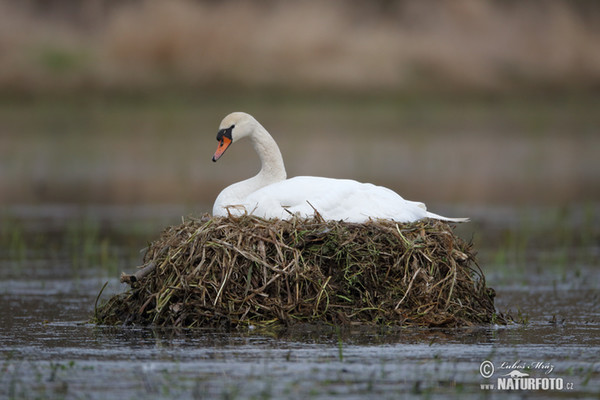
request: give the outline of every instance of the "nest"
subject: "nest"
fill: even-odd
[[[317,216],[311,219],[267,220],[248,215],[237,217],[206,217],[188,218],[179,226],[169,227],[149,247],[144,257],[144,265],[133,275],[123,275],[121,280],[130,284],[131,289],[110,299],[95,310],[95,322],[103,324],[135,324],[176,327],[224,327],[278,325],[292,325],[296,323],[367,324],[438,326],[458,326],[507,322],[494,310],[494,290],[486,287],[484,275],[475,260],[471,245],[455,235],[450,225],[434,219],[403,224],[381,220],[360,224],[324,221]]]

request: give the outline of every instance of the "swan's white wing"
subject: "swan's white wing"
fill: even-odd
[[[348,180],[301,176],[272,184],[262,188],[247,196],[243,204],[246,210],[250,213],[267,218],[289,218],[293,213],[305,217],[312,216],[316,209],[325,220],[343,220],[349,222],[363,222],[369,219],[389,219],[401,222],[409,222],[427,217],[427,213],[421,203],[407,201],[391,190],[380,186]]]

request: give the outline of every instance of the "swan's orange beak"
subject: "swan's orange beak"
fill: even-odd
[[[221,157],[232,142],[232,140],[225,136],[223,136],[219,143],[219,144],[213,156],[212,161],[215,162]]]

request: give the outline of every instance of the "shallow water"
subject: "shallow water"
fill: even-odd
[[[60,207],[14,207],[4,213],[4,225],[0,255],[0,398],[65,398],[69,399],[134,398],[344,398],[444,398],[483,397],[596,398],[600,392],[600,264],[598,260],[598,207],[594,207],[586,235],[579,235],[583,222],[579,212],[560,213],[563,226],[571,226],[572,233],[555,238],[545,234],[554,211],[483,210],[476,220],[470,227],[460,227],[463,237],[474,234],[488,282],[497,292],[497,307],[528,323],[508,326],[455,329],[348,329],[304,327],[280,332],[239,332],[154,330],[147,328],[96,327],[86,322],[93,313],[95,298],[105,281],[109,283],[102,298],[125,289],[117,280],[121,270],[130,270],[139,260],[138,249],[158,235],[164,224],[174,224],[187,213],[184,207],[138,208],[100,207],[84,208]],[[498,380],[515,369],[532,377],[562,379],[563,390],[497,390]],[[483,378],[479,367],[487,359],[495,366],[491,378]],[[481,384],[495,384],[494,389],[483,389]],[[527,215],[527,226],[518,224]]]

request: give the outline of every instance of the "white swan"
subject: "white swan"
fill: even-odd
[[[426,210],[425,204],[406,200],[388,188],[352,180],[302,176],[286,179],[286,173],[281,153],[274,139],[258,121],[248,114],[240,112],[234,112],[225,117],[221,123],[217,136],[219,144],[212,161],[217,161],[231,144],[248,136],[261,160],[261,170],[256,176],[229,186],[218,195],[213,207],[213,216],[239,215],[248,213],[269,219],[275,218],[288,219],[295,214],[305,217],[310,217],[317,211],[326,220],[342,220],[349,222],[361,223],[371,219],[385,219],[400,222],[411,222],[426,218],[431,218],[454,222],[467,222],[468,218],[449,218],[431,213]]]

